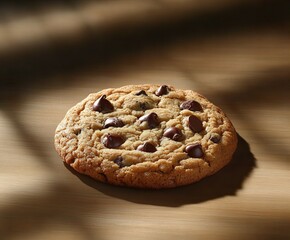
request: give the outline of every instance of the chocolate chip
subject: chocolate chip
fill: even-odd
[[[102,143],[103,143],[105,147],[110,148],[116,148],[123,144],[125,140],[124,139],[122,136],[115,134],[110,134],[110,133],[105,136],[104,137],[102,141]]]
[[[146,103],[144,102],[143,104],[143,102],[139,104],[140,109],[143,110],[149,109],[151,107]]]
[[[147,152],[153,152],[157,151],[156,147],[152,144],[148,142],[146,142],[143,144],[138,146],[137,149],[137,150]]]
[[[114,163],[115,163],[121,168],[125,166],[123,163],[123,158],[120,156],[118,156],[115,160],[114,158]]]
[[[193,131],[191,132],[197,133],[202,131],[203,130],[203,126],[201,120],[197,118],[198,117],[192,115],[192,117],[191,115],[188,119],[189,128]]]
[[[199,158],[203,157],[204,153],[203,154],[202,148],[200,144],[196,143],[197,144],[193,144],[186,146],[185,151],[189,156],[195,158]]]
[[[139,119],[141,122],[146,121],[147,121],[148,126],[150,129],[154,128],[158,126],[160,122],[157,114],[153,112],[151,113],[150,113],[139,118]]]
[[[140,92],[138,92],[134,94],[138,96],[143,95],[148,96],[146,92],[143,90],[138,91]]]
[[[202,109],[201,105],[197,102],[193,100],[188,100],[190,101],[186,101],[181,104],[180,107],[181,110],[187,109],[191,111],[202,111]]]
[[[181,141],[183,137],[183,135],[180,129],[176,127],[172,127],[167,129],[166,129],[163,135],[164,136],[173,140],[177,141]]]
[[[104,113],[108,113],[113,111],[114,109],[114,107],[110,101],[106,99],[106,95],[102,95],[101,97],[97,99],[93,105],[93,110],[96,111]]]
[[[169,93],[169,89],[167,85],[163,85],[161,86],[156,90],[155,95],[160,96],[165,95]]]
[[[105,120],[103,127],[105,128],[112,127],[123,127],[124,125],[123,121],[115,117],[111,118],[109,118]]]
[[[221,138],[219,134],[213,134],[210,138],[211,141],[215,143],[218,143],[219,142]]]

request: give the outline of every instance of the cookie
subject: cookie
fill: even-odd
[[[231,122],[221,110],[201,95],[191,90],[179,90],[171,86],[145,85],[131,85],[118,88],[112,88],[103,90],[97,93],[93,93],[68,111],[65,117],[57,127],[55,135],[55,148],[63,160],[77,171],[100,181],[116,185],[143,188],[170,188],[190,184],[215,173],[230,162],[237,145],[237,135]]]

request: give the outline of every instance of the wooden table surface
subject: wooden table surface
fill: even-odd
[[[290,239],[290,161],[289,157],[290,133],[289,91],[290,81],[290,34],[283,28],[261,28],[247,31],[232,31],[225,34],[213,34],[203,38],[193,37],[181,38],[167,44],[154,46],[122,55],[104,63],[92,64],[88,67],[42,77],[31,82],[8,84],[2,92],[0,114],[0,149],[1,153],[0,170],[0,227],[1,239],[98,239],[102,240],[155,239],[184,239]],[[215,175],[193,185],[174,189],[157,191],[120,188],[96,182],[72,172],[64,166],[54,149],[53,141],[55,128],[69,108],[92,92],[105,88],[140,83],[172,84],[179,88],[195,90],[203,94],[223,109],[231,119],[240,136],[238,148],[230,165]]]

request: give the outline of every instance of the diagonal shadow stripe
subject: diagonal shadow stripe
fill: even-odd
[[[61,225],[59,226],[65,225],[81,235],[83,239],[89,240],[94,239],[100,239],[96,229],[92,232],[89,227],[88,221],[83,214],[80,214],[82,200],[78,192],[75,192],[74,188],[66,185],[60,182],[55,182],[51,189],[44,193],[41,193],[30,196],[16,193],[13,197],[8,206],[0,206],[0,229],[1,239],[6,239],[4,240],[27,237],[35,234],[51,230],[49,226]],[[92,205],[96,211],[98,205],[96,199],[94,199],[85,202],[84,206]]]
[[[38,137],[31,133],[31,131],[19,118],[16,111],[14,111],[12,106],[6,104],[5,109],[6,110],[2,109],[2,111],[6,116],[14,129],[17,133],[19,137],[19,141],[21,141],[26,149],[29,149],[31,152],[35,157],[34,159],[37,159],[41,164],[49,169],[53,169],[54,165],[52,164],[52,160],[48,154],[47,153],[47,143],[45,142],[40,141],[39,137]],[[20,107],[19,104],[18,107]]]
[[[174,42],[191,37],[198,39],[208,38],[214,36],[244,31],[251,31],[262,28],[287,28],[290,21],[290,16],[287,10],[290,6],[290,2],[285,0],[269,0],[261,2],[253,2],[241,3],[237,5],[222,9],[218,11],[199,15],[193,14],[188,14],[185,18],[172,20],[161,24],[151,25],[142,27],[138,26],[126,26],[114,29],[108,34],[100,34],[89,32],[87,38],[82,42],[75,45],[69,45],[67,41],[62,44],[48,48],[42,48],[38,51],[32,51],[26,54],[22,54],[10,56],[0,57],[0,89],[14,87],[18,83],[20,88],[25,88],[28,80],[33,80],[44,81],[44,76],[48,77],[56,74],[60,72],[72,72],[76,69],[85,68],[99,64],[107,64],[114,59],[136,52],[147,51],[148,47],[158,49],[165,47]]]

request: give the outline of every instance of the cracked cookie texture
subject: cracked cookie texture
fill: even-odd
[[[237,135],[231,122],[219,107],[213,104],[203,96],[191,90],[184,90],[176,89],[172,86],[147,85],[131,85],[118,88],[112,88],[93,93],[69,110],[56,129],[55,138],[55,148],[65,163],[68,164],[78,172],[89,176],[97,180],[116,185],[143,188],[170,188],[190,184],[215,173],[230,162],[237,145]]]

